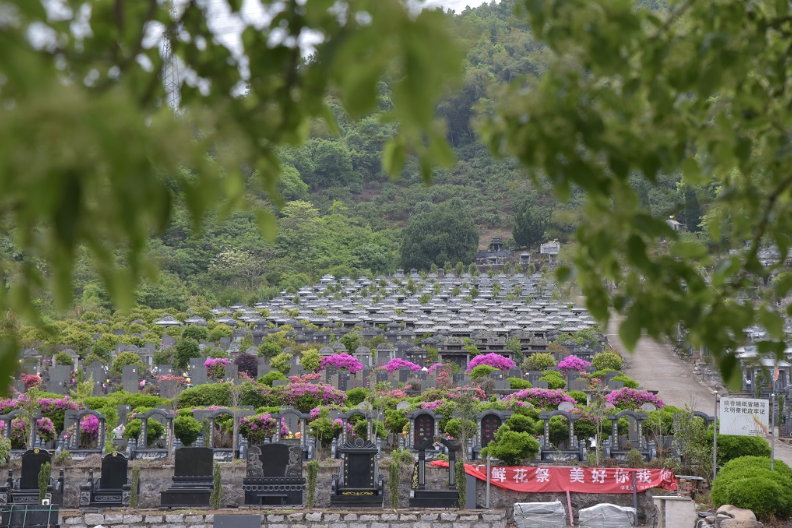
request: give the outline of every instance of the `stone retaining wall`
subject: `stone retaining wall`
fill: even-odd
[[[427,510],[403,512],[384,512],[380,510],[364,510],[353,512],[313,511],[307,513],[288,511],[277,512],[256,510],[223,513],[223,515],[261,515],[261,528],[414,528],[506,528],[506,514],[503,510],[477,511],[435,511]],[[190,512],[182,513],[165,513],[158,511],[137,511],[129,510],[129,512],[103,513],[82,513],[78,511],[62,511],[62,527],[67,528],[87,528],[101,525],[110,528],[213,528],[214,514]]]

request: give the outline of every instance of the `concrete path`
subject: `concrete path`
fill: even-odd
[[[624,374],[638,381],[646,390],[658,390],[660,398],[667,404],[682,408],[686,406],[712,415],[714,411],[714,392],[693,375],[691,365],[680,359],[669,345],[659,343],[649,337],[643,337],[639,340],[633,353],[629,353],[618,337],[618,326],[620,319],[611,318],[606,334],[610,345],[620,353],[625,360]],[[775,441],[775,455],[777,460],[782,460],[792,467],[792,446]]]

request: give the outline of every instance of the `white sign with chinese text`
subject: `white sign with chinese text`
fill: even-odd
[[[724,398],[720,399],[719,417],[720,421],[719,434],[743,436],[765,436],[769,434],[769,401],[760,399],[736,398]]]

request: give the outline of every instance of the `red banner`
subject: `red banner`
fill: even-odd
[[[641,492],[650,488],[677,489],[676,481],[673,471],[666,469],[597,468],[548,466],[550,467],[500,466],[491,466],[490,471],[490,483],[496,486],[516,491],[537,493],[542,492],[615,493],[633,493],[633,474],[635,474],[635,490]],[[486,481],[486,466],[465,464],[466,473],[478,479]],[[448,468],[448,461],[433,461],[430,466]]]

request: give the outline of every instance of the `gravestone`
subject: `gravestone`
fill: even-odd
[[[164,398],[171,399],[176,397],[179,393],[179,383],[175,380],[160,380],[160,396]]]
[[[488,414],[481,418],[481,447],[485,447],[489,445],[490,442],[495,440],[495,433],[503,423],[502,419],[498,416],[494,414]]]
[[[396,409],[399,410],[405,410],[410,408],[411,404],[405,401],[403,401],[398,404],[397,403]]]
[[[224,371],[224,379],[227,381],[233,381],[238,379],[238,366],[232,363],[232,364],[225,366]]]
[[[258,363],[257,377],[262,377],[271,371],[271,367],[269,363],[269,359],[265,358],[259,358]]]
[[[548,389],[548,382],[545,380],[538,380],[534,383],[532,383],[533,387],[535,388]]]
[[[103,394],[103,384],[106,374],[104,369],[101,364],[94,362],[86,369],[85,381],[93,378],[93,395],[98,396]]]
[[[163,349],[167,349],[172,347],[175,345],[176,341],[174,337],[165,335],[167,336],[162,336],[161,343],[161,348]]]
[[[378,449],[376,445],[370,441],[357,438],[343,444],[338,450],[342,459],[342,465],[338,474],[333,475],[331,489],[331,505],[346,507],[381,507],[383,499],[383,479],[378,472],[377,461]]]
[[[123,390],[130,393],[137,393],[139,388],[139,367],[134,365],[128,365],[123,367],[122,374],[122,382]]]
[[[584,391],[588,390],[588,382],[584,379],[580,378],[573,380],[569,386],[569,391]]]
[[[173,370],[171,365],[161,365],[158,367],[159,375],[168,375],[173,373]]]
[[[376,383],[380,383],[387,382],[388,380],[388,372],[385,370],[377,370],[376,372],[375,379]]]
[[[93,468],[89,469],[89,482],[80,486],[80,507],[106,507],[113,506],[120,507],[129,505],[131,490],[131,480],[127,477],[128,467],[128,461],[123,454],[115,451],[103,457],[101,468],[101,478],[95,482]]]
[[[623,388],[624,386],[624,382],[615,380],[611,380],[607,383],[607,387],[612,390],[618,390]]]
[[[514,367],[513,367],[508,370],[508,377],[511,377],[518,378],[522,379],[522,374],[520,368]]]
[[[435,431],[435,420],[430,414],[419,414],[414,421],[414,426],[413,445],[417,445],[420,444],[426,440],[434,437]]]
[[[306,480],[302,475],[302,462],[303,456],[301,446],[282,443],[263,444],[248,448],[246,474],[243,480],[243,488],[246,505],[301,505],[303,492]]]
[[[348,391],[348,383],[349,377],[347,371],[342,371],[338,376],[337,383],[335,387],[342,391]]]
[[[20,489],[34,489],[38,490],[38,480],[41,467],[46,463],[51,463],[51,455],[47,450],[39,449],[32,449],[25,452],[22,457],[22,461],[20,485]]]
[[[201,385],[208,383],[208,377],[206,369],[202,365],[200,367],[190,371],[190,378],[191,384],[196,386]]]
[[[213,450],[208,447],[183,447],[175,450],[175,457],[174,474],[172,478],[173,483],[170,489],[161,492],[161,506],[166,507],[209,507],[211,493],[214,487],[213,480]]]
[[[411,374],[411,370],[409,368],[405,367],[400,367],[398,370],[398,381],[401,383],[406,383],[409,378]]]
[[[281,386],[285,386],[289,383],[288,382],[287,380],[273,380],[272,385],[274,387]]]

